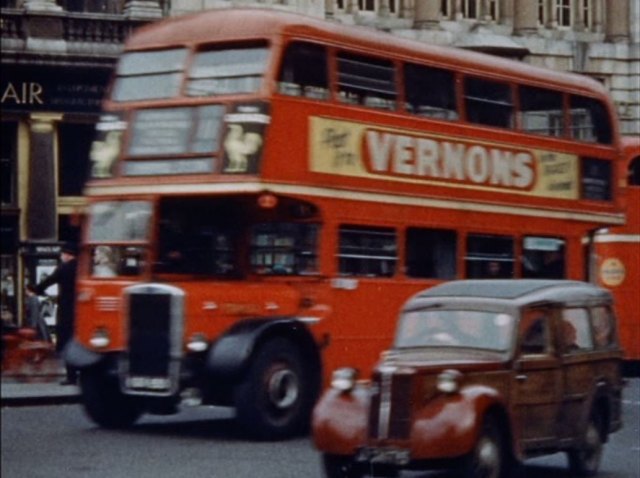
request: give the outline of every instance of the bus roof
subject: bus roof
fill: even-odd
[[[259,8],[226,8],[209,10],[168,19],[142,27],[129,38],[125,46],[126,50],[154,49],[169,45],[179,45],[192,46],[198,44],[223,40],[230,41],[288,36],[320,41],[327,44],[356,46],[362,51],[407,59],[416,59],[446,66],[455,65],[455,69],[481,73],[482,75],[504,78],[515,78],[543,86],[553,85],[570,91],[607,96],[603,85],[592,79],[582,75],[554,71],[486,54],[450,47],[434,45],[400,37],[365,27],[347,26],[298,14]]]

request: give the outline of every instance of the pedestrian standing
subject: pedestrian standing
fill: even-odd
[[[60,262],[53,273],[36,285],[27,287],[27,295],[43,295],[48,288],[54,284],[58,284],[58,302],[56,318],[56,351],[61,354],[68,342],[72,339],[74,330],[76,289],[77,249],[73,244],[65,244],[61,250]],[[77,383],[77,370],[66,364],[66,379],[60,384],[65,385],[72,385]]]

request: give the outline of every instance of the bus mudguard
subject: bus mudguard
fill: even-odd
[[[63,352],[63,357],[65,362],[70,365],[77,368],[87,368],[97,364],[104,359],[104,355],[96,353],[88,349],[73,339],[65,348]]]
[[[234,325],[222,336],[214,342],[208,353],[206,364],[208,372],[218,378],[222,378],[226,380],[233,380],[240,377],[249,364],[253,353],[260,344],[266,342],[271,337],[280,337],[289,338],[293,343],[298,345],[305,358],[315,367],[319,367],[320,361],[318,348],[312,335],[306,326],[295,318],[284,317],[273,319],[255,319],[242,321]]]

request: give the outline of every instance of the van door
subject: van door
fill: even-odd
[[[558,434],[557,423],[562,392],[562,378],[559,359],[556,353],[551,332],[551,324],[552,310],[547,308],[537,308],[524,311],[519,327],[515,366],[513,375],[514,404],[519,440],[524,450],[533,450],[553,446],[557,443]]]
[[[569,440],[580,435],[588,413],[587,406],[591,395],[596,389],[596,381],[598,377],[598,361],[594,353],[594,344],[591,329],[588,309],[580,307],[563,308],[559,317],[558,336],[558,347],[561,353],[563,365],[563,396],[559,421],[559,429],[561,438]]]

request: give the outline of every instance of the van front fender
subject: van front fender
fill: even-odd
[[[325,453],[340,455],[354,455],[357,449],[365,444],[367,427],[368,413],[370,402],[369,386],[359,384],[351,392],[344,392],[331,388],[326,391],[314,409],[312,420],[313,440],[317,449]]]
[[[459,392],[450,394],[441,394],[430,400],[418,413],[411,431],[411,454],[413,459],[428,459],[451,458],[462,456],[472,451],[478,438],[484,418],[490,410],[495,410],[502,417],[506,418],[506,408],[502,396],[494,389],[489,387],[472,385],[467,387],[463,387]],[[507,419],[503,426],[509,426]]]

